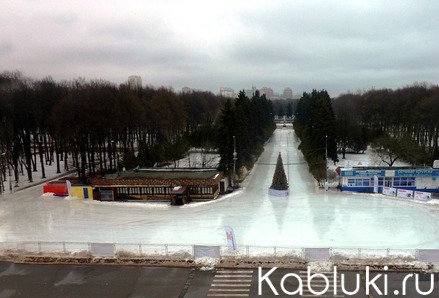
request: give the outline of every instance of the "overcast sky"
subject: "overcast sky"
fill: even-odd
[[[272,87],[275,92],[282,92],[285,87],[291,87],[295,95],[314,89],[326,89],[333,96],[349,91],[377,88],[397,88],[417,82],[438,83],[439,75],[439,1],[417,0],[319,0],[267,0],[223,0],[219,1],[171,0],[106,1],[2,0],[0,12],[0,71],[18,70],[34,78],[52,77],[58,81],[83,77],[87,79],[102,79],[117,83],[126,82],[129,75],[140,75],[144,85],[169,86],[178,91],[185,86],[217,93],[220,87],[231,87],[236,91],[255,87]]]

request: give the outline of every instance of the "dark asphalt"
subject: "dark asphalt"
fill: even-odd
[[[179,297],[192,270],[183,268],[146,267],[124,266],[99,266],[87,265],[83,266],[69,265],[31,265],[0,262],[0,297],[109,297],[155,297],[159,298],[168,297]]]
[[[0,298],[7,297],[131,297],[169,298],[234,297],[316,297],[309,290],[307,285],[308,279],[305,271],[294,271],[286,269],[278,269],[272,272],[266,280],[260,279],[258,269],[220,269],[204,271],[187,268],[151,267],[133,266],[91,265],[16,264],[7,262],[0,262]],[[439,297],[439,274],[434,275],[432,282],[429,274],[420,274],[416,285],[415,276],[406,278],[409,273],[399,273],[381,272],[370,274],[370,280],[381,274],[375,281],[376,287],[371,286],[371,297]],[[365,273],[344,272],[337,275],[336,291],[338,295],[334,295],[333,281],[334,276],[329,273],[325,274],[328,278],[330,286],[326,294],[317,297],[367,297],[365,286]],[[322,291],[326,285],[324,279],[320,277],[313,277],[311,284],[313,291]],[[302,282],[302,294],[290,295],[301,287],[300,282]],[[262,269],[261,277],[266,276],[269,269]],[[355,295],[346,295],[343,291],[355,292]],[[428,291],[433,284],[432,292],[428,295],[423,295]],[[340,285],[342,274],[345,281],[344,286]],[[407,280],[404,287],[404,278]],[[405,295],[402,294],[405,287]]]

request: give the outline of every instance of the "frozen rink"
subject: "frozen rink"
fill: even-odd
[[[298,142],[292,129],[278,128],[266,146],[265,150],[240,190],[211,202],[195,203],[183,206],[173,206],[163,203],[116,203],[48,196],[42,196],[42,184],[12,194],[6,193],[0,196],[0,241],[54,241],[165,244],[181,244],[226,245],[224,226],[229,225],[234,229],[237,245],[265,246],[320,247],[385,248],[439,248],[439,210],[438,206],[387,198],[380,195],[366,195],[343,193],[333,189],[326,193],[317,187],[315,180],[309,175],[307,166],[298,148]],[[273,175],[278,152],[281,152],[290,187],[289,197],[269,197],[268,191]]]

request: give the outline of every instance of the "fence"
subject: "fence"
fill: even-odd
[[[133,243],[129,244],[115,243],[60,242],[28,241],[18,242],[0,242],[0,255],[15,254],[64,255],[121,258],[139,258],[177,260],[185,260],[203,257],[203,252],[207,246],[202,246],[203,250],[196,251],[201,246],[193,245],[159,244],[147,244]],[[220,259],[246,259],[272,262],[289,260],[304,261],[339,261],[357,259],[386,259],[427,262],[439,262],[439,250],[431,249],[380,249],[358,248],[302,248],[271,246],[238,246],[236,251],[230,252],[227,246],[210,246],[218,252]]]

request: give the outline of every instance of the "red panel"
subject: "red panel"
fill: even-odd
[[[49,183],[43,186],[43,193],[54,193],[54,195],[61,196],[67,196],[68,194],[67,186],[65,182],[63,183]]]

